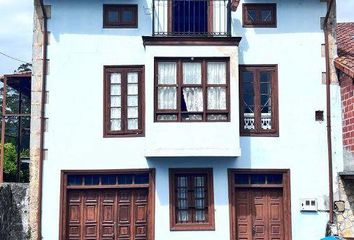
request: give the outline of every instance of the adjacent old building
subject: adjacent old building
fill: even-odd
[[[279,239],[283,240],[318,239],[324,237],[327,224],[333,220],[332,204],[333,196],[328,186],[332,181],[332,158],[335,171],[341,170],[342,156],[341,127],[330,129],[330,124],[341,126],[340,89],[333,76],[328,59],[333,58],[333,36],[331,27],[335,26],[334,1],[304,0],[197,0],[129,0],[36,0],[33,61],[31,131],[31,236],[35,239],[57,239],[182,240],[186,239],[203,240]],[[326,101],[328,88],[332,93],[332,101]]]
[[[339,23],[337,26],[337,36],[338,56],[335,60],[335,65],[337,69],[339,78],[339,82],[341,90],[342,116],[344,163],[344,171],[339,173],[340,178],[339,185],[340,200],[345,204],[344,210],[337,215],[338,226],[340,235],[346,237],[354,238],[354,190],[353,192],[354,186],[354,23]]]

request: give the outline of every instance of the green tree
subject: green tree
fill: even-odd
[[[5,143],[4,146],[4,171],[5,177],[7,181],[13,181],[16,179],[17,163],[17,154],[16,147],[11,143]]]

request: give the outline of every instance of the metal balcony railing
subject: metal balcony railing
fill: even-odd
[[[231,17],[230,4],[229,0],[153,0],[153,36],[181,36],[207,37],[218,36],[220,37],[231,36]]]

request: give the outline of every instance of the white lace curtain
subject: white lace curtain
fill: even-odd
[[[186,104],[187,111],[192,112],[202,112],[204,104],[203,100],[202,79],[202,68],[201,63],[195,62],[197,63],[183,63],[183,84],[193,84],[201,86],[184,87],[182,92],[183,96],[182,96]],[[160,62],[158,65],[158,83],[161,85],[165,85],[158,88],[158,109],[177,109],[177,87],[173,85],[177,84],[177,64],[174,62]],[[222,86],[207,87],[207,106],[209,110],[226,110],[226,88]],[[207,67],[207,83],[210,84],[219,85],[226,84],[226,62],[208,62]]]
[[[177,87],[175,86],[164,86],[158,88],[158,109],[177,109]],[[172,85],[176,84],[177,80],[176,67],[176,63],[174,62],[160,62],[158,65],[158,84],[168,85]]]

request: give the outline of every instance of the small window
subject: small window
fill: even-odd
[[[144,123],[143,104],[143,95],[144,91],[143,76],[143,67],[139,66],[135,67],[105,67],[105,112],[104,135],[105,137],[114,136],[142,136],[143,134]]]
[[[243,26],[246,27],[277,27],[276,5],[277,4],[243,4]]]
[[[103,24],[105,28],[137,28],[138,26],[138,6],[136,5],[104,5],[103,8],[104,14],[103,12],[104,18],[104,24]]]
[[[279,185],[283,184],[283,175],[279,173],[267,174],[247,173],[238,173],[240,174],[235,174],[235,184],[239,186],[244,185]]]
[[[249,65],[240,66],[240,111],[241,135],[246,136],[278,136],[278,98],[277,75],[277,66],[273,65],[265,65],[261,66]]]
[[[183,59],[169,60],[160,59],[156,60],[155,98],[156,103],[155,108],[155,121],[162,122],[182,122],[229,121],[229,71],[228,60],[215,58],[216,59]]]
[[[171,222],[171,230],[214,230],[214,213],[213,194],[212,173],[212,169],[170,169],[170,204],[171,210],[170,214]]]

